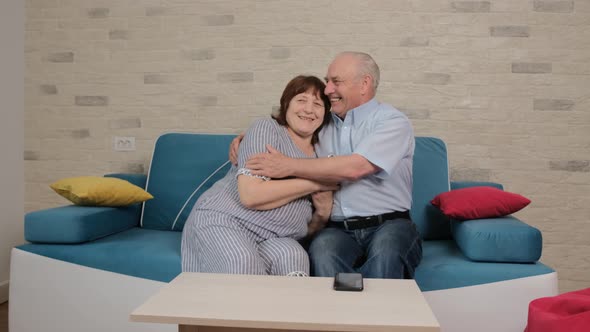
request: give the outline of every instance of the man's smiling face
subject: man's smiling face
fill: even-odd
[[[331,111],[343,119],[348,111],[361,105],[364,103],[362,92],[362,81],[358,74],[358,60],[349,55],[339,55],[330,65],[325,79],[326,83],[325,93],[330,98],[331,104]]]

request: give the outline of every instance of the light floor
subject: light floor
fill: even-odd
[[[4,303],[0,304],[0,332],[8,332],[8,301]]]

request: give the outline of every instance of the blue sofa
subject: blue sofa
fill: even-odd
[[[42,330],[59,331],[173,331],[174,327],[166,325],[129,323],[128,314],[157,290],[180,273],[180,242],[183,225],[197,197],[224,175],[230,166],[227,162],[227,150],[233,135],[171,133],[160,136],[156,141],[148,175],[132,174],[111,174],[144,188],[156,198],[144,203],[122,208],[66,206],[28,213],[25,217],[25,237],[28,242],[12,250],[10,296],[10,332],[22,332]],[[414,162],[413,203],[411,214],[424,240],[422,261],[416,272],[416,281],[440,323],[443,331],[522,331],[525,325],[528,303],[534,298],[557,295],[557,273],[540,262],[542,239],[540,231],[511,216],[458,222],[447,218],[429,203],[440,192],[476,185],[489,185],[502,189],[501,184],[474,182],[450,182],[446,146],[441,139],[417,136]]]

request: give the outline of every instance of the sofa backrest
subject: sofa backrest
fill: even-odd
[[[156,141],[146,184],[146,190],[155,197],[145,202],[142,210],[141,227],[152,229],[182,231],[185,222],[195,202],[199,196],[225,175],[231,166],[229,163],[223,167],[207,181],[203,183],[213,172],[228,161],[228,149],[231,141],[236,135],[195,134],[185,133],[171,133],[160,136]],[[202,187],[193,195],[193,193],[203,182]]]
[[[446,239],[451,237],[450,224],[448,218],[443,215],[438,208],[434,207],[430,202],[435,196],[450,189],[447,153],[446,145],[441,139],[432,137],[416,137],[416,141],[413,164],[413,192],[411,213],[412,219],[416,225],[423,239],[431,240],[436,239]]]
[[[144,203],[141,220],[141,227],[152,229],[182,231],[185,222],[198,197],[226,174],[230,167],[229,162],[207,181],[204,181],[228,160],[228,147],[235,135],[197,134],[184,133],[171,133],[160,136],[156,141],[145,189],[155,197]],[[423,238],[428,239],[448,238],[450,234],[449,222],[430,202],[437,194],[449,190],[449,180],[446,147],[441,139],[429,137],[416,137],[413,167],[413,202],[411,214]],[[195,191],[202,183],[202,187]]]

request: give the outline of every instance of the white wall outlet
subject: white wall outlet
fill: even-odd
[[[115,136],[114,138],[113,147],[115,151],[134,151],[136,150],[135,141],[135,137],[121,137]]]

